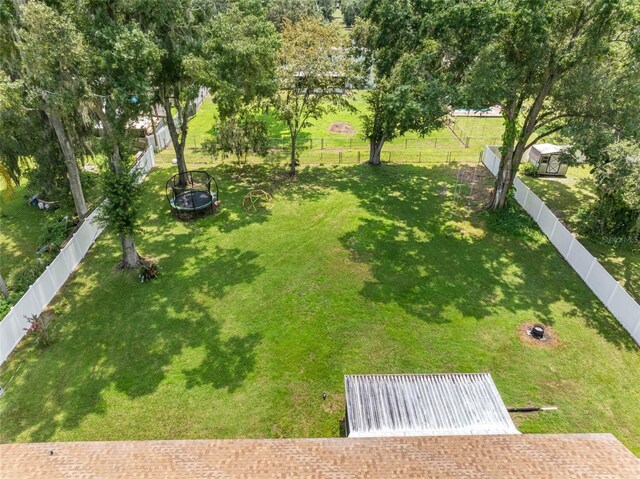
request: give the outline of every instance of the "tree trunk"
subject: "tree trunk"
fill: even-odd
[[[160,147],[159,142],[157,135],[156,123],[154,118],[154,114],[155,114],[154,108],[153,107],[150,111],[150,119],[152,127],[152,132],[155,146],[154,151],[160,151]]]
[[[61,117],[53,113],[47,112],[48,119],[55,132],[63,154],[67,168],[67,174],[74,203],[80,222],[84,220],[88,211],[83,193],[78,165],[74,153],[73,148],[64,128]]]
[[[381,154],[382,148],[384,144],[384,138],[379,139],[370,139],[370,145],[369,164],[373,166],[381,166]]]
[[[538,118],[543,107],[545,100],[549,94],[556,78],[556,72],[552,64],[545,71],[545,82],[537,95],[526,116],[523,124],[519,131],[516,120],[520,114],[523,101],[515,102],[505,111],[505,131],[503,135],[503,145],[501,149],[501,161],[499,170],[494,184],[494,188],[487,209],[492,210],[497,210],[505,207],[509,192],[512,187],[517,172],[529,140],[537,128]]]
[[[176,156],[178,171],[180,175],[179,180],[179,184],[182,186],[186,186],[188,177],[186,161],[184,153],[186,142],[185,143],[187,130],[186,121],[183,121],[181,125],[182,139],[178,131],[178,128],[171,114],[171,102],[165,94],[163,102],[163,107],[165,111],[165,116],[167,124],[172,141],[173,148]]]
[[[486,209],[495,210],[505,208],[509,192],[513,185],[514,180],[523,156],[525,149],[525,140],[520,140],[514,148],[509,148],[506,154],[501,161],[499,170],[494,183],[494,187],[490,201]]]
[[[130,235],[120,234],[120,238],[122,253],[122,260],[119,266],[123,269],[130,269],[139,267],[141,263],[141,258],[137,252],[133,238]],[[113,151],[111,158],[111,168],[116,175],[122,175],[122,159],[119,146],[117,142],[114,142]]]
[[[293,134],[291,136],[291,150],[290,167],[290,171],[289,173],[291,178],[295,177],[296,173],[296,165],[297,159],[296,157],[297,135]]]
[[[122,258],[121,267],[124,269],[133,269],[139,267],[141,263],[141,259],[136,249],[134,241],[131,236],[121,235],[120,239],[122,250]]]
[[[8,296],[8,289],[6,285],[6,283],[3,278],[1,274],[0,276],[0,294],[1,292],[5,297]]]

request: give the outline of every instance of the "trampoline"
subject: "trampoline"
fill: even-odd
[[[176,174],[166,182],[166,196],[173,213],[177,218],[192,218],[196,216],[211,213],[218,204],[218,186],[216,180],[204,171],[188,171],[188,172]]]

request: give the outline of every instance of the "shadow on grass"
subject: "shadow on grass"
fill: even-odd
[[[75,429],[89,415],[106,413],[103,393],[117,391],[132,400],[154,393],[165,378],[172,362],[187,349],[202,349],[205,353],[200,366],[182,371],[187,387],[203,386],[235,392],[255,366],[254,350],[262,338],[256,333],[226,336],[221,333],[217,312],[204,307],[199,296],[222,298],[235,285],[252,282],[264,270],[254,264],[258,254],[234,248],[216,247],[208,257],[198,257],[197,236],[186,234],[164,234],[143,245],[150,250],[167,250],[173,253],[160,262],[162,270],[159,278],[149,283],[140,284],[136,271],[119,273],[112,270],[119,253],[116,242],[105,238],[94,248],[91,261],[86,262],[80,275],[74,276],[67,288],[73,288],[74,294],[65,295],[72,315],[64,318],[57,340],[48,350],[33,355],[33,344],[24,344],[13,359],[14,364],[23,360],[28,363],[4,398],[4,417],[13,417],[12,421],[3,422],[2,439],[12,441],[25,431],[29,431],[29,441],[47,441],[60,429]],[[49,410],[46,415],[33,413],[45,407]]]
[[[351,231],[339,234],[340,245],[350,253],[352,261],[366,265],[369,274],[358,294],[371,303],[396,305],[409,314],[428,323],[439,324],[455,320],[451,310],[482,322],[499,310],[514,315],[506,323],[532,315],[537,320],[551,325],[559,314],[551,309],[555,302],[567,302],[570,315],[587,317],[586,324],[618,348],[632,349],[636,347],[629,336],[602,307],[539,231],[520,234],[488,227],[482,214],[471,214],[452,200],[449,187],[455,182],[455,169],[446,165],[427,168],[416,166],[302,168],[295,182],[281,178],[268,166],[249,165],[241,168],[222,164],[209,170],[219,179],[227,216],[222,213],[190,222],[178,222],[171,216],[162,190],[168,170],[154,171],[145,186],[144,225],[139,243],[142,254],[160,258],[161,276],[152,282],[140,284],[135,272],[122,274],[111,271],[119,256],[118,243],[108,236],[99,241],[79,274],[65,287],[70,312],[63,322],[59,339],[43,354],[29,356],[30,344],[21,347],[8,372],[12,373],[22,357],[28,361],[3,399],[3,415],[2,440],[12,441],[19,437],[44,442],[62,429],[73,430],[91,415],[106,413],[105,393],[120,393],[126,399],[142,398],[158,390],[178,357],[194,348],[204,353],[198,364],[191,363],[176,373],[186,388],[207,387],[235,392],[256,367],[256,351],[263,336],[251,330],[231,335],[222,333],[222,313],[205,306],[204,298],[224,298],[240,285],[250,284],[267,272],[258,262],[259,254],[241,245],[202,247],[210,242],[212,229],[224,234],[255,224],[268,224],[271,214],[249,214],[243,210],[241,200],[248,188],[264,188],[278,200],[318,201],[336,193],[353,194],[361,209]]]
[[[529,312],[537,322],[553,325],[556,314],[552,309],[555,303],[563,301],[571,306],[571,317],[580,314],[585,317],[585,323],[618,348],[632,350],[638,347],[615,319],[602,307],[576,274],[564,261],[525,212],[516,204],[507,217],[498,219],[485,212],[470,214],[442,193],[442,185],[455,182],[456,167],[443,165],[426,168],[412,165],[392,166],[377,169],[362,165],[357,167],[303,168],[294,186],[277,192],[286,196],[300,195],[312,200],[331,193],[332,189],[353,193],[359,198],[361,206],[372,216],[362,220],[359,227],[341,238],[343,246],[351,252],[353,260],[367,264],[374,279],[366,282],[361,294],[369,300],[380,303],[396,303],[408,313],[428,322],[441,323],[444,309],[455,307],[465,316],[481,320],[490,315],[499,307],[511,312],[515,318],[522,312]],[[464,219],[482,231],[477,237],[464,231]]]

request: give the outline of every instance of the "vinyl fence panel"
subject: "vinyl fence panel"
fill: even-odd
[[[538,224],[543,232],[560,253],[617,320],[630,334],[635,341],[640,345],[640,306],[559,220],[540,198],[531,191],[520,178],[515,178],[514,183],[516,200]],[[483,155],[483,163],[495,176],[498,171],[500,162],[496,147],[486,146]]]

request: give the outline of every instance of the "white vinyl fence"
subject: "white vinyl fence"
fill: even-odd
[[[165,149],[171,142],[171,138],[168,126],[165,125],[156,131],[156,135],[146,135],[147,146],[155,148],[155,151],[160,151]],[[201,86],[198,96],[195,100],[195,104],[196,110],[201,105],[208,94],[208,89]],[[178,125],[179,119],[177,114],[174,117],[174,121]],[[157,144],[156,145],[156,139],[157,137]]]
[[[531,191],[517,176],[514,182],[516,200],[538,224],[543,232],[560,253],[593,292],[613,315],[630,334],[636,342],[640,345],[640,306],[559,220],[540,198]],[[497,175],[500,163],[499,154],[495,147],[486,146],[483,155],[483,162],[493,175]]]
[[[86,219],[38,279],[31,285],[27,291],[0,322],[0,364],[2,364],[24,336],[29,325],[25,317],[39,316],[79,264],[104,228],[95,220],[98,214],[99,206]],[[139,181],[143,180],[146,175],[153,167],[155,163],[153,148],[149,148],[141,154],[133,168],[140,173]]]

